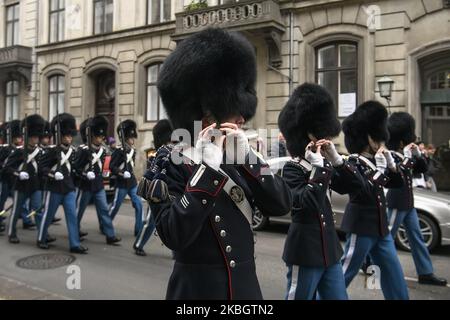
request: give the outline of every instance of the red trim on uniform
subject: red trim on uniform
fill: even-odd
[[[192,169],[190,164],[184,163],[186,167],[187,167],[191,174],[193,173]]]
[[[221,251],[222,256],[224,260],[228,275],[228,290],[229,300],[233,300],[232,280],[231,271],[229,267],[228,261],[226,255],[219,238],[217,234],[216,235],[216,230],[210,216],[208,220],[209,220],[213,233],[215,236],[218,243],[219,247]]]
[[[186,187],[186,191],[191,192],[202,192],[214,197],[216,197],[218,194],[222,189],[227,180],[228,179],[223,179],[223,180],[219,186],[218,186],[216,191],[213,193],[208,192],[205,190],[193,188],[189,188],[189,183]]]

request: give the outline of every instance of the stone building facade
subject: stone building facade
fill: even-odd
[[[152,146],[151,130],[156,120],[165,116],[155,86],[158,71],[165,58],[182,38],[209,26],[215,26],[243,32],[253,44],[257,53],[258,75],[257,88],[259,101],[258,112],[248,128],[275,129],[279,112],[295,86],[306,81],[319,83],[327,87],[334,96],[340,118],[345,118],[358,104],[370,98],[386,102],[379,94],[377,81],[385,75],[394,80],[390,107],[391,111],[406,110],[416,117],[420,137],[437,145],[448,145],[450,128],[450,0],[389,0],[385,1],[345,0],[241,0],[209,0],[207,7],[186,11],[187,0],[172,0],[0,0],[0,87],[0,123],[8,117],[36,112],[50,118],[58,110],[72,113],[80,120],[92,114],[105,114],[115,126],[121,119],[132,118],[138,123],[140,136],[138,148],[142,151]],[[342,138],[337,140],[343,150]]]

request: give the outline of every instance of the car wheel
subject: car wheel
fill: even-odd
[[[439,235],[439,228],[435,221],[425,214],[418,212],[418,216],[420,229],[425,243],[429,251],[431,251],[438,246],[440,242]],[[399,249],[406,251],[411,251],[406,231],[403,225],[401,225],[397,233],[396,238],[396,243]]]
[[[253,215],[252,224],[253,230],[258,231],[263,230],[269,223],[269,218],[262,215],[262,214],[258,208],[255,208],[255,211]]]

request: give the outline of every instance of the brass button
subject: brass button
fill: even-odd
[[[233,268],[237,265],[236,264],[234,260],[231,260],[230,263],[230,267]]]
[[[323,226],[326,226],[326,224],[327,223],[323,222]]]
[[[324,215],[322,213],[321,216],[322,220],[324,217]]]
[[[217,223],[221,221],[221,217],[217,215],[215,217],[215,222]]]
[[[265,178],[262,178],[261,181],[264,182],[265,180]]]
[[[207,204],[207,200],[203,199],[202,202],[203,205],[206,205]]]
[[[226,252],[229,253],[232,251],[232,247],[230,246],[226,246]]]
[[[219,182],[217,180],[213,180],[215,181],[213,182],[215,186],[217,186]]]
[[[226,235],[226,231],[225,230],[221,230],[220,232],[220,236],[223,237],[227,236]]]

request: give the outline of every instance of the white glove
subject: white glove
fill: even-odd
[[[225,136],[218,132],[213,130],[214,126],[209,126],[211,127],[206,128],[200,132],[199,137],[196,143],[195,151],[197,154],[197,158],[200,159],[216,171],[219,170],[221,164],[223,159],[223,144]],[[215,132],[216,133],[214,141],[215,142],[211,142],[211,138]]]
[[[396,170],[396,164],[394,158],[392,156],[391,152],[388,150],[387,150],[382,154],[385,156],[387,164],[387,168],[391,169],[392,170]]]
[[[404,156],[411,159],[412,157],[412,152],[411,145],[407,145],[403,150]]]
[[[90,180],[90,181],[95,179],[95,177],[96,177],[94,172],[90,171],[86,174],[88,180]]]
[[[314,152],[311,150],[312,144],[311,142],[306,148],[305,157],[305,159],[313,165],[313,166],[322,167],[324,166],[324,159],[320,153],[320,148],[317,148],[316,152]]]
[[[422,154],[419,148],[416,144],[411,144],[411,148],[412,156],[419,157],[422,155]]]
[[[126,179],[130,179],[131,177],[131,173],[128,171],[124,171],[123,174],[123,178]]]
[[[250,148],[248,140],[244,132],[245,131],[239,130],[233,132],[226,135],[225,150],[226,157],[227,159],[227,163],[232,164],[244,164],[247,156],[250,152]]]
[[[60,181],[64,179],[64,175],[60,172],[55,172],[54,177],[56,181]]]
[[[323,145],[322,149],[322,153],[323,153],[325,158],[331,163],[333,167],[338,167],[342,165],[343,163],[343,159],[342,157],[337,151],[334,144],[330,140],[330,143],[326,145]]]
[[[384,174],[387,167],[387,162],[386,158],[383,153],[379,152],[375,154],[375,156],[376,166],[378,170],[379,171]]]
[[[20,181],[29,180],[29,174],[26,172],[23,171],[19,173],[19,179],[22,180]]]

